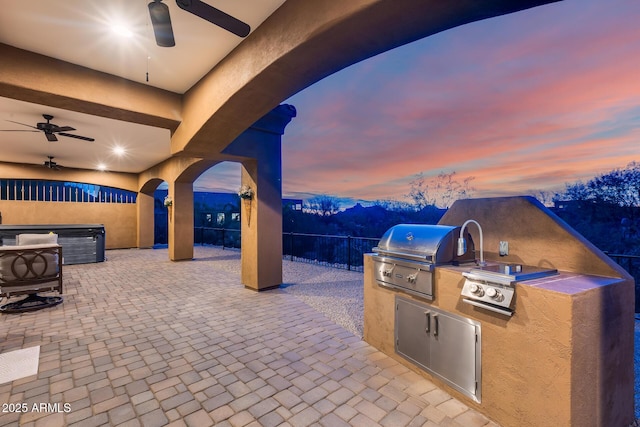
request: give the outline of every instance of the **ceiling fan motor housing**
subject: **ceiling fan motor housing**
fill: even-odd
[[[37,129],[45,132],[46,133],[52,133],[57,126],[50,123],[51,122],[49,121],[53,119],[53,115],[43,114],[44,119],[48,121],[46,123],[42,122],[37,123],[36,128],[37,126]]]
[[[48,156],[48,160],[43,162],[43,165],[47,168],[52,169],[56,169],[56,170],[60,168],[56,162],[54,161],[53,160],[54,157],[52,156]]]
[[[49,123],[37,123],[37,129],[45,132],[46,133],[53,133],[53,131],[58,127],[54,125]]]

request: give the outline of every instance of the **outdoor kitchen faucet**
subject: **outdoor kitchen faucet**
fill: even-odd
[[[480,240],[480,259],[479,266],[485,266],[486,264],[484,260],[483,249],[483,232],[481,227],[479,223],[472,219],[468,219],[470,220],[465,221],[461,227],[460,236],[458,240],[457,255],[461,256],[465,254],[467,250],[467,246],[466,239],[463,237],[466,227],[469,223],[473,223],[477,226],[479,230]]]

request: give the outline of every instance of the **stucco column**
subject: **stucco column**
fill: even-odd
[[[192,182],[181,182],[177,181],[169,184],[169,189],[168,194],[171,198],[173,202],[172,206],[168,208],[169,220],[168,234],[169,242],[169,256],[172,261],[189,260],[193,259],[193,236],[194,232],[193,203],[193,186]]]
[[[296,114],[295,107],[288,105],[280,105],[262,118],[235,140],[224,152],[228,154],[239,155],[250,158],[242,162],[241,182],[254,190],[254,196],[250,201],[241,199],[241,279],[245,287],[258,291],[278,287],[282,282],[282,179],[281,156],[281,139],[285,127]]]
[[[153,247],[154,243],[154,198],[152,193],[151,195],[139,192],[137,196],[137,245],[138,248],[148,248]]]
[[[242,163],[241,181],[243,185],[247,185],[256,191],[252,200],[241,199],[241,279],[243,284],[250,289],[259,290],[267,289],[279,286],[282,282],[282,235],[281,188],[276,177],[265,172],[263,164],[267,162],[263,161],[250,160]]]

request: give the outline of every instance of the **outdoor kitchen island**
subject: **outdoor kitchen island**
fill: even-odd
[[[626,272],[532,197],[512,197],[506,198],[457,200],[438,224],[459,227],[471,218],[482,226],[482,240],[479,228],[469,227],[477,255],[483,239],[485,260],[490,265],[529,266],[556,273],[513,282],[509,291],[514,293],[509,309],[492,310],[500,304],[471,304],[463,292],[469,285],[467,274],[478,267],[475,263],[459,262],[436,265],[432,272],[433,290],[429,298],[380,283],[379,265],[374,254],[365,254],[364,275],[364,340],[413,370],[433,380],[435,384],[504,427],[519,426],[627,426],[634,421],[633,382],[634,281]],[[490,295],[500,302],[500,286],[479,280],[477,294]],[[470,332],[450,334],[448,328],[450,324]],[[449,358],[435,354],[443,348],[449,348]],[[441,369],[447,363],[455,365],[455,369]],[[461,346],[452,352],[458,340]]]

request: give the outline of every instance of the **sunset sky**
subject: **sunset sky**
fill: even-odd
[[[640,159],[640,0],[565,0],[557,3],[458,27],[399,48],[347,68],[319,82],[285,101],[295,106],[298,112],[283,135],[283,191],[285,198],[323,194],[356,200],[403,199],[416,175],[421,172],[427,177],[453,172],[459,181],[472,176],[473,197],[528,194],[537,190],[563,190],[565,183],[588,179]],[[236,190],[239,185],[239,166],[224,164],[211,169],[196,182],[196,188]]]

